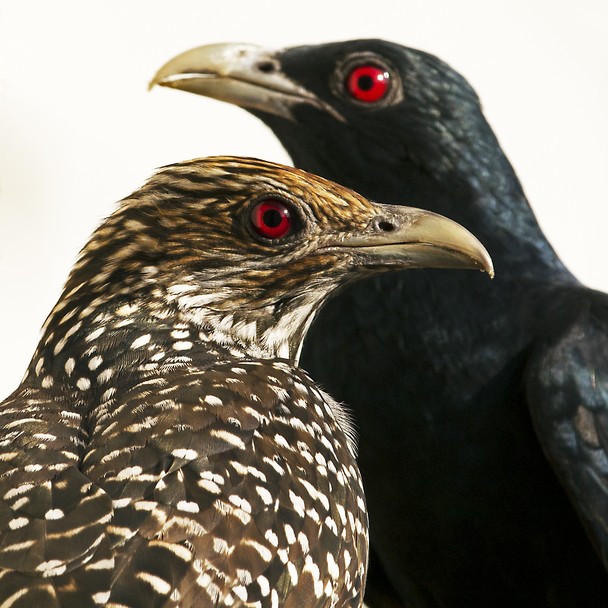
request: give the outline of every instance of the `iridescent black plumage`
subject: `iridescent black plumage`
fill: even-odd
[[[223,99],[248,108],[275,132],[296,164],[383,201],[415,203],[455,218],[484,239],[496,262],[497,278],[491,285],[475,277],[432,271],[383,277],[349,289],[323,311],[308,337],[302,362],[338,397],[353,405],[361,427],[360,463],[368,498],[372,547],[392,585],[396,601],[414,606],[599,606],[608,598],[608,578],[600,560],[608,561],[608,406],[607,344],[608,298],[580,285],[562,264],[540,230],[518,180],[482,114],[476,93],[460,75],[432,55],[379,40],[359,40],[271,52],[247,45],[216,45],[187,52],[166,64],[154,79],[161,84]],[[356,65],[374,65],[390,75],[389,93],[374,103],[366,103],[349,95],[348,76]],[[384,593],[388,584],[374,569],[373,550],[368,588],[373,606],[374,592]],[[340,357],[346,345],[359,344],[351,358]]]
[[[421,263],[421,249],[436,264],[445,249],[443,262],[459,267],[490,267],[486,253],[471,235],[454,223],[427,213],[378,205],[321,178],[253,159],[211,158],[166,167],[130,197],[97,230],[80,255],[60,299],[45,324],[41,340],[21,387],[0,405],[0,606],[45,608],[103,606],[109,608],[250,606],[255,608],[361,606],[367,560],[367,517],[349,415],[297,366],[302,339],[319,306],[341,284],[366,273]],[[266,238],[251,224],[252,211],[264,200],[281,201],[293,222],[283,238]],[[433,244],[428,229],[440,231],[441,242]]]

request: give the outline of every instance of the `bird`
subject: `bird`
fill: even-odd
[[[474,268],[493,273],[489,255],[477,239],[458,224],[428,211],[374,203],[347,189],[303,171],[252,158],[210,156],[163,167],[129,197],[99,226],[79,255],[59,299],[43,326],[41,339],[21,385],[0,404],[0,606],[50,608],[101,606],[109,608],[186,607],[360,607],[365,582],[368,543],[365,499],[356,460],[356,430],[348,409],[320,388],[298,364],[303,338],[319,307],[337,288],[374,273],[431,265],[448,268]]]
[[[366,600],[370,606],[449,607],[534,605],[547,607],[604,606],[608,600],[608,306],[607,295],[583,286],[563,264],[540,228],[520,182],[483,113],[478,94],[462,75],[433,54],[381,39],[360,39],[272,50],[251,44],[225,43],[202,46],[177,55],[160,68],[151,83],[239,105],[264,122],[281,142],[296,166],[338,182],[376,200],[402,205],[414,200],[417,206],[450,216],[476,234],[490,251],[496,268],[496,281],[484,283],[476,275],[429,270],[376,277],[347,289],[325,307],[306,337],[302,365],[337,398],[348,403],[360,425],[359,464],[365,486],[370,520],[370,562]],[[345,347],[358,343],[354,357],[340,356]]]

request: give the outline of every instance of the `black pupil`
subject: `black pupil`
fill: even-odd
[[[280,212],[274,209],[271,209],[264,212],[263,217],[263,221],[266,226],[272,228],[274,228],[281,224],[282,216]]]
[[[365,91],[369,91],[373,86],[374,82],[371,76],[367,75],[362,75],[358,80],[358,85],[361,90]]]

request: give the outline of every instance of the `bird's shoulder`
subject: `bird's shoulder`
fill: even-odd
[[[608,566],[608,521],[605,515],[608,511],[608,366],[608,295],[581,287],[571,287],[551,293],[545,316],[540,323],[541,331],[535,341],[528,361],[525,379],[526,396],[537,435],[549,460],[569,495],[603,560]]]
[[[339,432],[332,405],[304,372],[285,361],[243,360],[237,359],[160,371],[134,385],[111,404],[100,407],[82,463],[83,472],[110,496],[114,511],[108,534],[112,546],[118,548],[116,560],[120,576],[114,583],[112,599],[129,606],[148,579],[158,582],[157,589],[178,589],[186,598],[206,593],[209,605],[219,602],[262,601],[270,589],[281,600],[317,589],[324,597],[326,590],[344,587],[344,580],[332,580],[337,573],[350,572],[347,589],[355,589],[355,577],[363,574],[351,565],[365,562],[363,543],[365,535],[365,515],[360,478],[345,436]],[[171,564],[171,573],[154,569],[158,564]]]

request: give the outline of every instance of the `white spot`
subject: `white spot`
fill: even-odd
[[[37,376],[40,375],[42,369],[44,365],[44,358],[40,357],[38,360],[35,367],[35,371]]]
[[[327,516],[324,523],[337,537],[338,533],[336,522],[329,516]]]
[[[27,472],[37,472],[43,469],[42,465],[38,464],[31,464],[25,466],[24,469]]]
[[[89,369],[92,371],[96,370],[103,362],[103,358],[100,356],[96,356],[92,358],[91,358],[88,364]]]
[[[151,541],[149,546],[160,546],[170,551],[180,559],[185,562],[190,562],[193,556],[192,552],[188,549],[180,544],[163,542],[164,541]]]
[[[334,556],[328,552],[327,555],[327,560],[328,572],[333,579],[336,580],[339,578],[340,572],[338,565],[335,560]]]
[[[182,449],[176,449],[172,451],[172,456],[177,458],[181,458],[187,460],[192,460],[198,457],[198,452],[192,449],[186,449],[180,448]]]
[[[110,591],[105,591],[107,592],[98,592],[94,594],[93,594],[92,598],[95,603],[101,605],[105,605],[109,599],[110,597]]]
[[[263,597],[267,597],[270,593],[270,584],[268,578],[262,575],[261,575],[256,579],[260,588],[260,592],[262,596]]]
[[[229,548],[228,544],[225,540],[218,537],[213,538],[213,548],[216,553],[220,554],[224,554],[229,552]]]
[[[132,349],[137,349],[142,347],[146,345],[150,342],[151,338],[151,334],[146,334],[142,336],[133,341],[130,347]]]
[[[314,592],[316,597],[319,598],[323,595],[323,584],[320,578],[320,572],[318,566],[314,562],[310,554],[305,557],[305,564],[302,573],[306,572],[310,573],[313,579],[314,585]]]
[[[69,377],[71,375],[75,367],[75,359],[71,357],[70,356],[65,363],[64,367],[65,371]]]
[[[154,591],[160,595],[168,595],[171,591],[171,586],[168,582],[161,578],[157,576],[147,572],[140,572],[135,576],[139,579],[147,583],[152,587]]]
[[[346,549],[345,548],[343,553],[344,559],[345,569],[348,569],[352,560],[351,557],[350,552]]]
[[[291,447],[290,446],[286,439],[281,435],[277,433],[274,437],[275,442],[278,446],[289,449]]]
[[[106,402],[112,399],[116,393],[116,389],[113,387],[109,387],[103,394],[101,398],[102,402]]]
[[[20,518],[16,518],[9,521],[9,527],[11,530],[15,530],[21,528],[29,523],[29,519],[25,517],[18,517]]]
[[[139,500],[133,504],[134,509],[140,511],[152,511],[156,508],[158,503],[151,501]]]
[[[243,601],[247,600],[248,595],[247,591],[245,587],[241,585],[232,588],[232,592],[240,599]]]
[[[96,562],[91,563],[86,566],[86,570],[108,570],[114,568],[115,562],[113,558],[103,559]]]
[[[112,500],[112,506],[116,509],[124,508],[125,507],[129,505],[132,501],[133,500],[129,497],[125,497],[127,498],[115,499],[117,500]]]
[[[48,520],[56,520],[61,519],[64,517],[64,513],[61,509],[58,508],[49,510],[45,513],[45,519]]]
[[[278,547],[278,538],[277,534],[273,531],[271,530],[267,530],[264,536],[274,547]]]
[[[36,572],[41,572],[45,576],[57,576],[63,574],[66,570],[66,565],[60,560],[49,560],[49,561],[40,563],[36,568]]]
[[[287,569],[293,586],[297,586],[299,578],[299,574],[296,567],[294,563],[290,561],[290,562],[287,563]]]
[[[90,333],[85,339],[86,343],[94,340],[100,336],[105,332],[105,327],[102,326]]]
[[[177,502],[177,508],[182,511],[193,513],[198,513],[200,509],[197,503],[190,501],[182,501]]]
[[[194,285],[186,284],[177,284],[175,285],[170,285],[167,290],[170,294],[175,295],[179,295],[190,292],[195,289]]]
[[[132,467],[128,467],[120,471],[116,476],[116,480],[120,481],[132,478],[141,475],[143,471],[142,467],[138,466],[134,466]]]
[[[42,441],[54,441],[58,438],[56,436],[49,433],[35,433],[33,436],[34,438],[39,439]]]
[[[137,312],[138,308],[137,304],[125,304],[116,309],[116,314],[120,316],[130,316],[136,312]]]
[[[264,462],[272,467],[279,475],[283,475],[285,474],[285,470],[272,458],[271,458],[264,456],[263,458],[263,462]]]
[[[251,504],[244,498],[237,495],[233,494],[229,496],[229,501],[238,508],[240,508],[251,515],[252,509]]]
[[[82,377],[77,380],[76,385],[80,390],[86,390],[90,388],[91,384],[90,380],[88,378]]]
[[[273,500],[273,498],[271,494],[265,487],[261,486],[256,486],[256,491],[264,503],[264,504],[268,505],[272,504]]]
[[[292,503],[296,512],[297,512],[300,517],[305,517],[305,503],[303,499],[291,490],[289,490],[289,496]]]
[[[305,533],[304,533],[300,531],[298,534],[298,541],[301,547],[304,554],[308,553],[310,549],[309,540]]]
[[[189,341],[178,341],[180,342],[175,342],[173,345],[173,349],[181,351],[192,349],[193,343]]]
[[[314,522],[318,523],[320,522],[320,518],[318,512],[313,508],[312,508],[307,511],[308,518],[309,516]]]
[[[253,579],[251,572],[247,570],[240,568],[236,568],[236,576],[240,583],[244,585],[250,585]]]
[[[222,406],[223,404],[222,400],[217,397],[213,395],[206,395],[204,399],[204,402],[212,406]]]
[[[244,544],[251,547],[258,552],[263,561],[267,563],[271,562],[272,556],[272,552],[265,546],[253,540],[245,540]]]
[[[49,388],[53,386],[54,380],[53,382],[53,377],[49,375],[48,375],[43,379],[41,384],[43,388]]]
[[[104,370],[98,375],[97,379],[99,383],[105,383],[109,381],[112,377],[114,373],[114,371],[112,368],[108,368]]]
[[[234,434],[224,430],[217,429],[213,429],[209,431],[209,435],[215,437],[224,441],[240,449],[245,449],[245,444],[240,437]]]
[[[215,494],[220,494],[221,490],[219,486],[214,482],[208,479],[200,479],[197,483],[198,486],[203,489],[210,493]]]
[[[336,506],[340,519],[342,525],[345,526],[347,522],[347,519],[345,510],[343,506],[339,504],[336,505]]]
[[[4,494],[4,500],[10,500],[10,499],[30,491],[34,487],[34,483],[25,483],[15,488],[12,488]]]
[[[190,333],[188,330],[173,330],[171,333],[171,337],[177,340],[180,340],[189,337]]]
[[[288,544],[293,545],[296,541],[296,537],[293,529],[290,524],[285,524],[284,528],[285,530],[286,537]]]
[[[271,608],[279,608],[279,598],[278,593],[276,589],[272,589],[271,594]]]
[[[288,549],[277,549],[277,554],[282,563],[287,564],[289,560],[289,553]]]

